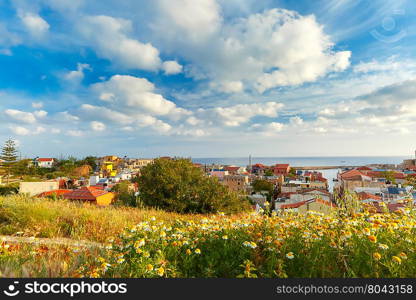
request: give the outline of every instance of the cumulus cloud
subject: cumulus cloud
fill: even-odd
[[[264,103],[242,104],[226,107],[218,107],[211,109],[201,109],[197,110],[197,115],[201,118],[209,120],[217,120],[221,122],[227,126],[238,126],[249,121],[252,118],[256,116],[277,117],[279,110],[283,107],[283,103],[271,102]]]
[[[182,65],[181,65],[175,61],[165,61],[164,63],[163,61],[162,68],[163,70],[165,75],[172,75],[181,73],[183,68]]]
[[[84,78],[84,70],[92,70],[89,64],[85,64],[79,63],[77,65],[77,70],[73,70],[68,72],[65,74],[64,73],[64,78],[65,80],[73,82],[78,83]]]
[[[220,28],[222,20],[220,13],[220,8],[215,0],[157,0],[160,16],[158,19],[154,20],[153,28],[160,32],[164,32],[164,37],[172,41],[182,40],[189,41],[196,44],[204,42],[215,34]]]
[[[285,126],[284,124],[277,122],[272,122],[268,123],[262,124],[257,123],[252,125],[250,128],[250,129],[258,132],[265,136],[271,136],[275,135],[283,130]]]
[[[90,124],[91,129],[94,131],[104,131],[106,128],[105,124],[101,122],[96,121],[92,121]]]
[[[100,99],[109,105],[118,109],[123,109],[129,112],[138,112],[147,113],[151,115],[169,115],[172,117],[179,117],[190,113],[181,108],[177,107],[175,103],[166,99],[161,95],[155,92],[155,86],[146,79],[127,75],[113,75],[108,81],[94,84],[92,88],[98,94]]]
[[[97,16],[87,16],[78,21],[78,29],[81,35],[85,40],[101,57],[112,60],[116,63],[125,68],[132,69],[156,70],[160,67],[161,63],[158,50],[151,43],[143,43],[129,36],[132,30],[132,24],[130,20],[102,15]]]
[[[36,118],[34,114],[29,112],[26,112],[14,109],[6,109],[4,112],[6,116],[15,121],[17,121],[27,123],[34,123],[36,122]]]
[[[331,72],[340,72],[349,67],[351,51],[335,51],[330,36],[325,33],[322,25],[318,23],[313,15],[303,16],[293,11],[281,9],[273,9],[230,21],[224,21],[221,15],[220,8],[214,0],[196,1],[168,0],[170,1],[159,1],[160,7],[160,14],[153,29],[155,33],[168,49],[191,63],[186,66],[187,75],[198,79],[207,78],[212,81],[211,87],[215,87],[224,92],[239,92],[247,87],[256,90],[261,93],[269,89],[282,86],[291,86],[315,81]],[[179,5],[184,5],[184,10],[173,9]],[[159,23],[169,30],[161,30]]]
[[[17,135],[23,136],[32,135],[38,135],[42,133],[46,132],[46,130],[45,128],[41,126],[37,126],[36,128],[30,129],[20,126],[11,126],[10,128],[13,133]]]
[[[48,31],[50,27],[50,26],[42,17],[37,14],[29,12],[21,12],[20,11],[19,16],[23,24],[28,31],[31,35],[38,38],[44,36]]]

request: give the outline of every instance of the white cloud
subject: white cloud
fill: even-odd
[[[79,83],[84,77],[84,70],[92,70],[89,64],[85,64],[79,63],[77,65],[77,70],[73,70],[68,72],[65,74],[64,75],[64,79],[70,81]]]
[[[28,135],[29,135],[30,131],[26,128],[21,126],[14,126],[10,127],[11,130],[14,134],[23,136]]]
[[[221,17],[220,9],[214,0],[208,1],[188,1],[170,0],[161,2],[160,14],[153,29],[155,34],[168,50],[190,62],[185,68],[186,74],[197,79],[209,78],[212,82],[211,87],[215,87],[224,92],[241,92],[243,88],[254,89],[261,93],[269,89],[282,86],[292,86],[315,81],[331,72],[340,72],[349,67],[351,51],[335,51],[330,37],[324,31],[323,26],[318,23],[313,15],[303,16],[295,12],[282,9],[272,9],[243,18],[224,21]],[[173,9],[184,2],[187,2],[183,10]],[[198,19],[199,14],[210,17]],[[168,30],[162,30],[160,24]]]
[[[109,81],[94,84],[92,89],[99,94],[99,98],[118,110],[123,109],[129,113],[136,112],[147,113],[151,115],[168,115],[172,117],[178,117],[189,114],[186,110],[177,107],[175,103],[164,98],[162,95],[155,93],[155,86],[145,78],[141,78],[125,75],[113,75]]]
[[[168,75],[172,75],[181,73],[183,68],[182,65],[181,65],[175,61],[164,61],[162,65],[162,69],[163,69],[165,74]]]
[[[303,124],[303,119],[298,116],[293,116],[295,117],[291,117],[290,120],[290,124],[295,126],[299,126]]]
[[[69,121],[74,122],[79,121],[79,117],[71,114],[69,112],[65,111],[64,112],[60,112],[57,114],[58,120]]]
[[[12,109],[7,109],[3,112],[10,118],[16,121],[18,121],[26,123],[35,123],[36,121],[36,119],[33,113],[26,112],[18,110]]]
[[[284,124],[277,122],[269,122],[271,123],[259,124],[257,123],[252,125],[250,128],[252,130],[257,131],[263,135],[266,136],[271,136],[275,135],[283,130],[285,126]]]
[[[37,127],[33,129],[29,129],[25,127],[19,126],[11,126],[10,128],[13,133],[17,135],[24,136],[33,135],[37,135],[46,132],[46,130],[44,127],[38,126]]]
[[[37,14],[29,12],[21,12],[20,11],[19,16],[23,24],[30,34],[38,38],[44,36],[48,31],[50,27],[50,25],[41,17]]]
[[[228,107],[217,107],[209,110],[201,109],[198,110],[197,113],[201,119],[213,120],[212,119],[218,120],[227,126],[238,126],[249,121],[252,118],[256,116],[277,117],[279,110],[283,107],[283,103],[271,102],[265,102],[267,103],[240,104]]]
[[[36,118],[45,118],[47,116],[48,112],[43,110],[37,110],[39,111],[34,111],[33,113]]]
[[[90,124],[91,129],[94,131],[104,131],[106,128],[105,124],[101,122],[96,121],[92,121]]]
[[[32,102],[32,107],[36,109],[39,109],[43,107],[43,102]]]
[[[85,41],[89,46],[93,47],[100,56],[113,61],[123,67],[129,69],[157,70],[161,66],[161,61],[159,57],[159,51],[149,43],[143,43],[129,36],[132,30],[132,24],[130,20],[101,15],[99,16],[88,16],[84,17],[78,21],[78,29]]]
[[[153,27],[159,31],[164,32],[164,37],[171,41],[175,41],[184,39],[197,44],[205,41],[214,35],[220,27],[222,20],[220,13],[220,8],[215,0],[158,0],[157,3],[159,8],[160,16],[158,19],[154,21]]]

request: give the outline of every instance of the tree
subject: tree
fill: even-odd
[[[126,206],[130,206],[135,207],[138,205],[134,190],[130,188],[131,182],[127,181],[121,181],[121,182],[117,184],[112,188],[112,192],[115,192],[116,194],[117,203]]]
[[[266,169],[264,175],[267,176],[273,176],[274,174],[272,170],[270,169]]]
[[[169,159],[158,158],[153,163],[146,166],[141,170],[141,174],[138,179],[140,201],[145,205],[171,211],[182,213],[211,213],[220,211],[227,212],[235,212],[243,210],[248,207],[248,201],[240,199],[238,195],[227,187],[219,183],[217,179],[213,177],[207,177],[200,168],[195,167],[190,160],[177,158],[168,160]]]
[[[267,193],[267,200],[270,201],[272,200],[274,192],[274,184],[266,180],[260,179],[255,179],[252,183],[253,191],[256,192],[262,192],[266,191]]]
[[[10,139],[5,142],[5,144],[2,148],[0,158],[2,161],[2,165],[6,172],[7,176],[7,183],[8,185],[9,181],[11,170],[15,164],[16,164],[18,155],[16,154],[18,153],[15,142]]]

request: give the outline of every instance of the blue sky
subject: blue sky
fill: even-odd
[[[416,2],[409,0],[360,1],[346,0],[311,1],[197,0],[114,1],[106,0],[1,0],[0,6],[0,140],[16,138],[23,156],[98,155],[112,154],[145,157],[172,155],[197,157],[264,156],[411,155],[415,149],[416,103]]]

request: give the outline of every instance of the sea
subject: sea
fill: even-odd
[[[405,159],[409,159],[412,157],[406,156],[352,156],[348,157],[251,157],[252,164],[260,163],[265,165],[284,164],[289,164],[294,167],[321,166],[359,166],[373,164],[400,164]],[[249,157],[225,157],[223,158],[192,158],[192,162],[209,165],[214,164],[242,166],[247,167],[249,164]],[[328,179],[329,190],[332,191],[334,185],[333,180],[341,169],[328,169],[324,170],[316,170],[322,172],[324,177]]]

